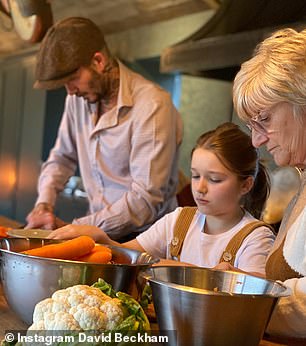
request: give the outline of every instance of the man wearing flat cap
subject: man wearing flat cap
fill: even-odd
[[[56,218],[53,211],[58,193],[64,189],[65,184],[79,166],[83,184],[88,196],[90,208],[87,216],[73,220],[73,224],[97,226],[107,232],[112,239],[132,238],[147,228],[158,219],[176,207],[176,199],[175,195],[177,182],[178,151],[182,138],[182,121],[172,102],[169,94],[158,86],[130,70],[110,54],[101,31],[93,22],[85,18],[73,17],[62,20],[49,29],[41,45],[37,59],[35,88],[53,89],[65,86],[67,93],[64,111],[55,144],[42,168],[38,184],[38,197],[34,208],[27,217],[27,228],[40,228],[53,229],[63,226],[64,222]],[[55,231],[56,237],[62,239],[76,236],[68,233],[67,226]]]

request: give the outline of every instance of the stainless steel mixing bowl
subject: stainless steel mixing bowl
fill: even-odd
[[[151,284],[154,305],[160,330],[176,331],[177,343],[172,339],[168,345],[187,346],[198,346],[202,345],[211,346],[258,346],[278,297],[288,295],[290,291],[284,286],[275,282],[236,272],[226,272],[194,267],[152,267],[142,274]]]
[[[146,269],[159,260],[147,254],[136,251],[118,247],[111,247],[115,264],[97,264],[63,260],[49,259],[25,255],[18,252],[55,242],[50,240],[34,239],[19,239],[2,239],[1,244],[1,276],[4,293],[7,301],[10,306],[24,322],[31,325],[33,311],[36,303],[45,298],[49,297],[57,290],[78,284],[84,284],[91,285],[100,278],[111,284],[115,290],[123,291],[137,297],[139,287],[137,279],[139,272]]]

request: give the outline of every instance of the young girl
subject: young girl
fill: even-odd
[[[249,136],[232,123],[226,123],[206,133],[201,136],[192,152],[191,169],[191,182],[194,199],[197,205],[197,210],[192,220],[182,246],[179,264],[185,263],[210,268],[215,267],[220,261],[222,254],[230,240],[247,224],[256,220],[252,215],[259,217],[262,211],[269,189],[269,180],[264,168],[259,162],[257,150],[253,147]],[[105,232],[98,228],[91,226],[69,225],[52,232],[51,239],[64,239],[71,238],[84,234],[90,235],[97,241],[111,245],[122,246],[140,251],[144,251],[169,261],[161,261],[161,264],[170,264],[172,259],[170,249],[176,222],[183,208],[179,208],[163,217],[135,239],[123,244],[118,243],[110,239]],[[265,261],[274,240],[273,232],[267,226],[259,226],[242,241],[235,258],[233,265],[241,270],[261,275],[265,274]]]

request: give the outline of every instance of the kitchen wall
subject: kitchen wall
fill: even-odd
[[[227,121],[231,121],[232,117],[231,83],[227,82],[195,77],[185,76],[182,79],[181,104],[180,109],[184,122],[184,140],[182,146],[180,165],[185,174],[190,175],[190,153],[197,139],[202,133],[214,128],[220,124]]]
[[[44,122],[45,92],[33,90],[34,57],[31,55],[24,54],[0,59],[0,214],[10,217],[17,218],[23,223],[25,210],[29,210],[35,200],[37,177],[39,173],[40,165],[40,159],[43,135],[42,131]]]

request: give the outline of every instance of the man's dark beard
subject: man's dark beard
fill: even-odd
[[[92,92],[96,95],[96,99],[92,101],[86,100],[90,103],[96,103],[102,100],[106,100],[108,98],[107,96],[109,92],[107,86],[108,83],[103,76],[102,76],[93,69],[91,67],[91,79],[89,83],[88,84],[91,92]]]

